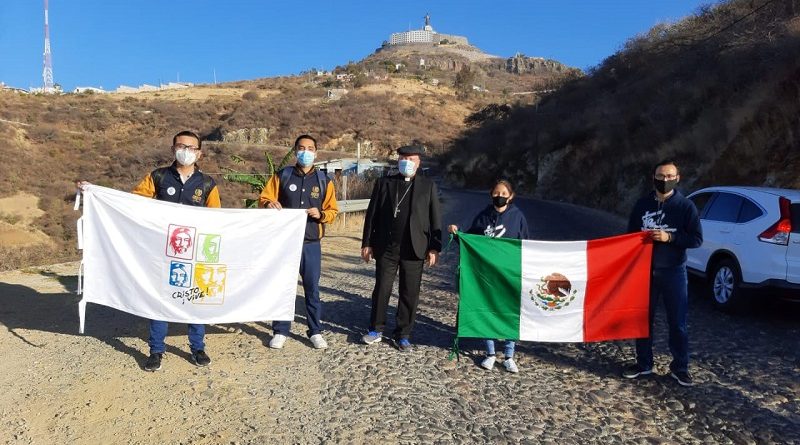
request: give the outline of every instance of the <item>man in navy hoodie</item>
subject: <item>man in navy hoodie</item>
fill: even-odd
[[[650,336],[636,340],[636,364],[629,367],[622,373],[624,377],[632,379],[653,373],[652,331],[655,306],[659,299],[663,301],[669,328],[669,346],[673,359],[670,365],[671,376],[682,386],[691,386],[693,382],[688,371],[689,356],[687,323],[688,301],[688,285],[686,269],[686,248],[698,248],[704,240],[697,210],[693,203],[674,189],[680,179],[678,165],[672,160],[665,160],[656,164],[653,179],[654,191],[637,201],[629,218],[628,232],[648,231],[654,242],[652,261],[650,303]]]

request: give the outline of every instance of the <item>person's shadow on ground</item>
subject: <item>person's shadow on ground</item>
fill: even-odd
[[[78,303],[82,297],[72,292],[44,293],[23,285],[0,283],[0,323],[19,341],[34,347],[43,347],[26,338],[25,331],[38,331],[69,335],[80,336],[79,329]],[[149,324],[147,319],[97,304],[88,304],[86,310],[85,335],[102,341],[114,349],[131,357],[142,369],[150,352],[132,347],[121,340],[127,338],[139,338],[146,344],[149,333]],[[180,348],[167,343],[167,352],[189,360],[190,354],[186,339],[187,328],[185,324],[171,322],[168,336],[184,340],[173,340],[173,343],[187,344],[186,348]],[[77,288],[77,277],[41,272],[44,276],[58,280],[65,289],[70,290]],[[207,326],[206,333],[226,332],[215,326]]]

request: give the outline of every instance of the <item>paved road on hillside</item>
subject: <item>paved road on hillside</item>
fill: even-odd
[[[608,213],[568,204],[529,198],[517,198],[514,202],[524,213],[529,223],[532,239],[554,241],[579,240],[592,239],[616,235],[624,233],[626,223],[624,219]],[[445,226],[454,223],[466,231],[476,214],[491,203],[488,192],[467,191],[445,188],[442,192]]]
[[[304,311],[301,297],[297,301],[298,315],[285,349],[277,351],[266,348],[272,334],[268,323],[209,326],[206,340],[212,366],[198,369],[189,363],[184,326],[172,325],[163,369],[153,374],[141,370],[147,351],[147,323],[136,317],[97,305],[87,307],[87,335],[77,335],[75,264],[0,274],[0,387],[0,443],[252,444],[271,443],[493,443],[557,444],[616,443],[656,444],[681,443],[800,443],[800,311],[793,307],[765,304],[743,316],[716,313],[708,300],[694,295],[690,302],[691,366],[698,386],[684,389],[666,375],[669,359],[664,322],[660,317],[655,327],[657,376],[637,381],[622,380],[620,370],[632,357],[631,343],[553,344],[524,342],[518,348],[519,375],[496,369],[490,373],[477,366],[484,354],[479,340],[464,340],[459,361],[446,360],[454,333],[457,298],[452,285],[457,256],[453,249],[442,256],[442,264],[425,272],[412,353],[402,353],[385,343],[368,346],[359,343],[368,321],[375,266],[359,261],[360,230],[331,232],[323,244],[322,296],[325,306],[324,325],[330,348],[324,351],[313,350],[304,335]],[[534,200],[519,200],[538,239],[583,239],[619,233],[623,222],[612,216],[572,206]],[[486,193],[444,191],[445,223],[466,224],[489,201]]]

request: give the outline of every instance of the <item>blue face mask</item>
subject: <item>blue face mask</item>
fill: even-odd
[[[305,150],[301,150],[303,151],[298,151],[296,155],[298,163],[303,167],[308,167],[312,165],[314,161],[315,157],[315,153],[311,151]]]
[[[416,169],[416,165],[412,161],[403,159],[398,162],[398,169],[401,174],[405,177],[409,178],[414,175]]]

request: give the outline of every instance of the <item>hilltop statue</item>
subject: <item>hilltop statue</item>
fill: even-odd
[[[430,21],[430,15],[431,14],[427,13],[426,14],[424,17],[425,21],[425,25],[426,27],[431,26]]]

